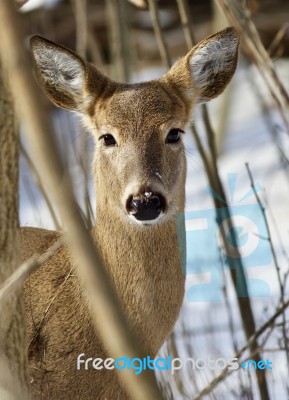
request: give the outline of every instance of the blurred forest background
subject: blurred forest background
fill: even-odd
[[[289,104],[287,92],[289,88],[289,0],[212,1],[208,0],[148,0],[30,0],[20,9],[29,35],[38,34],[73,49],[115,80],[133,82],[152,79],[161,76],[177,58],[184,55],[196,42],[228,25],[235,25],[242,37],[239,66],[235,77],[223,95],[209,104],[208,108],[200,107],[196,110],[193,135],[186,135],[188,170],[186,210],[188,262],[186,298],[181,315],[171,338],[163,347],[160,353],[183,358],[190,357],[201,360],[237,357],[240,363],[252,358],[252,335],[255,331],[258,343],[254,350],[261,358],[272,362],[273,370],[260,371],[266,379],[269,395],[264,394],[253,367],[229,371],[225,368],[213,369],[207,366],[199,370],[185,369],[172,376],[164,373],[157,376],[166,399],[289,399],[289,315],[285,308],[288,299],[289,245]],[[49,105],[57,134],[56,139],[67,166],[73,177],[75,192],[86,224],[89,228],[94,222],[95,195],[90,173],[90,160],[93,153],[93,142],[74,115]],[[41,181],[29,147],[23,138],[21,145],[20,184],[20,225],[61,229],[62,222],[45,189],[45,183]],[[240,301],[230,275],[231,268],[218,239],[215,215],[223,208],[216,206],[216,197],[222,197],[224,206],[234,216],[244,271],[248,279],[249,303]],[[201,235],[193,222],[205,216],[214,224],[206,235]],[[241,241],[246,240],[257,245],[243,254]],[[254,317],[254,327],[244,321],[250,308]],[[247,255],[259,250],[261,256],[254,261]],[[213,160],[213,172],[208,167],[209,159]],[[253,214],[246,213],[252,208]]]

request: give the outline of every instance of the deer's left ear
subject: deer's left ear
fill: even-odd
[[[184,57],[178,61],[174,65],[164,78],[174,85],[189,102],[202,103],[210,100],[221,94],[231,80],[236,68],[238,57],[238,48],[239,42],[237,34],[234,28],[230,27],[205,39],[198,44]]]

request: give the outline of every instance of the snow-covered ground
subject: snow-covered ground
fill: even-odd
[[[254,69],[249,70],[241,66],[232,82],[223,155],[219,159],[220,174],[232,209],[238,231],[251,293],[251,302],[255,313],[256,325],[260,326],[273,313],[279,301],[279,289],[277,275],[264,225],[264,221],[255,197],[251,190],[249,178],[244,163],[249,162],[255,183],[259,185],[259,195],[266,205],[266,213],[270,226],[272,239],[282,274],[288,270],[289,265],[283,250],[289,249],[289,164],[282,163],[277,143],[289,159],[289,139],[282,127],[278,113],[271,106],[270,113],[264,115],[252,86],[252,81],[258,86],[262,98],[269,99],[262,80]],[[228,316],[225,304],[223,287],[225,280],[232,311],[233,322],[238,348],[246,342],[242,329],[236,299],[227,268],[222,274],[221,255],[217,245],[217,227],[214,221],[214,210],[211,196],[201,160],[189,131],[185,136],[188,162],[187,197],[187,210],[186,214],[188,254],[186,296],[182,312],[175,330],[175,338],[180,356],[202,358],[210,357],[227,359],[234,356],[234,348],[228,325]],[[54,229],[54,225],[47,207],[29,173],[24,159],[22,157],[20,183],[20,213],[21,225],[42,227]],[[77,147],[81,140],[77,129],[73,129],[75,118],[62,111],[55,111],[55,123],[59,136],[59,143],[70,164],[78,194],[81,199],[82,181],[71,144]],[[273,369],[266,372],[272,399],[288,399],[285,384],[288,374],[284,352],[273,351],[264,354],[265,358],[273,362]],[[259,399],[256,388],[254,375],[243,370],[236,373],[216,390],[216,399],[245,399],[250,397],[241,394],[241,383],[249,385],[252,380],[254,400]],[[217,371],[205,369],[186,376],[185,384],[191,400],[195,392],[209,382]],[[208,105],[214,126],[218,126],[221,101],[217,99]],[[285,85],[289,83],[289,61],[279,61],[278,70]],[[275,331],[266,346],[275,351],[279,345],[280,331]],[[61,138],[61,134],[70,130],[67,146]],[[198,112],[196,112],[196,125],[202,131],[202,126]],[[266,121],[266,117],[273,121],[272,129]],[[93,147],[92,142],[88,153],[91,158]],[[174,399],[185,398],[174,393]],[[95,197],[91,186],[91,198]],[[157,76],[160,71],[153,71]],[[275,133],[270,132],[274,127]]]

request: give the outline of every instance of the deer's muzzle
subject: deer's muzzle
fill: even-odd
[[[143,193],[135,196],[132,195],[128,198],[126,206],[128,213],[138,220],[141,221],[148,221],[157,219],[161,214],[165,212],[166,207],[166,203],[165,199],[161,194],[157,193],[148,190]]]

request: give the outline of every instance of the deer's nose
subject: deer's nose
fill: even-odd
[[[165,211],[166,203],[164,198],[161,194],[153,192],[148,190],[141,194],[136,195],[132,195],[128,198],[127,205],[126,205],[128,213],[138,220],[141,221],[145,221],[154,220],[158,218],[160,214]]]

